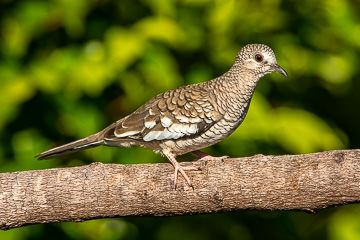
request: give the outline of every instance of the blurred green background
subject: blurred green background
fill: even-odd
[[[289,74],[288,79],[276,73],[264,77],[259,83],[247,117],[239,129],[223,142],[205,150],[213,155],[247,156],[259,153],[268,154],[306,153],[334,149],[360,148],[360,61],[360,0],[297,1],[265,0],[248,1],[172,0],[57,0],[41,1],[19,0],[0,0],[0,164],[2,172],[82,165],[95,161],[118,163],[167,162],[164,158],[146,149],[120,149],[100,147],[50,161],[37,161],[33,156],[51,147],[95,133],[114,121],[130,113],[156,94],[182,85],[206,81],[220,75],[229,69],[241,47],[248,43],[265,43],[274,49],[279,63]],[[352,205],[324,210],[317,214],[277,211],[273,212],[247,211],[206,215],[163,218],[130,218],[95,220],[82,223],[63,223],[29,226],[0,233],[0,239],[236,239],[360,239],[360,205]]]

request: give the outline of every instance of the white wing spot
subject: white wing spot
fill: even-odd
[[[195,124],[191,124],[187,130],[188,134],[195,134],[198,130],[197,125]]]
[[[156,140],[173,139],[177,139],[185,135],[182,133],[171,132],[166,129],[164,129],[164,131],[158,136],[157,136]]]
[[[176,119],[182,123],[198,123],[202,122],[202,119],[197,117],[191,118],[193,117],[186,117],[182,115],[179,115],[175,116]]]
[[[182,131],[183,124],[177,124],[175,123],[171,125],[172,126],[168,128],[169,131],[174,132],[181,133]]]
[[[211,119],[209,119],[205,118],[205,120],[204,118],[205,122],[209,124],[213,122]]]
[[[115,130],[114,134],[116,137],[121,138],[129,136],[135,135],[139,133],[139,131],[128,131],[121,134],[117,134]]]
[[[177,139],[185,135],[186,134],[182,133],[171,132],[166,129],[163,130],[165,131],[154,131],[150,132],[144,136],[143,140],[146,141],[160,140],[169,139]]]
[[[146,128],[150,129],[153,128],[156,124],[156,122],[154,121],[146,121],[144,124]]]
[[[150,132],[143,137],[144,142],[145,141],[149,141],[156,140],[158,136],[163,132],[160,131],[152,131]]]
[[[168,128],[168,131],[175,133],[177,133],[185,135],[185,134],[188,135],[195,134],[198,130],[197,125],[195,124],[172,124],[171,127]]]
[[[162,119],[161,117],[161,122],[162,126],[166,128],[170,126],[172,123],[171,119],[167,117],[163,117]]]

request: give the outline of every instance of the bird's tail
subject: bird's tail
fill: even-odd
[[[68,153],[84,149],[95,147],[102,144],[104,140],[97,138],[98,134],[95,134],[88,137],[71,142],[67,144],[56,147],[48,150],[36,156],[35,157],[39,159],[48,159],[52,158]]]

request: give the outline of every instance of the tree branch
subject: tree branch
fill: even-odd
[[[200,167],[201,171],[189,171],[188,174],[194,184],[195,190],[188,187],[180,175],[177,190],[170,190],[173,168],[169,163],[127,165],[94,163],[87,166],[17,172],[0,174],[0,229],[4,230],[31,224],[70,221],[82,221],[90,219],[126,216],[165,216],[230,211],[243,209],[276,210],[301,210],[313,212],[334,205],[341,205],[360,201],[360,150],[340,150],[300,155],[266,156],[262,155],[218,161],[183,163],[183,165],[194,165]]]

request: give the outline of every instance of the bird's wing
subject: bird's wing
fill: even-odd
[[[191,88],[187,86],[172,90],[159,95],[155,97],[138,109],[133,113],[117,122],[116,127],[111,129],[112,134],[105,134],[111,138],[106,140],[114,141],[124,139],[131,139],[148,142],[156,140],[174,140],[199,134],[205,131],[223,116],[217,111],[215,95],[210,90],[192,85]]]

